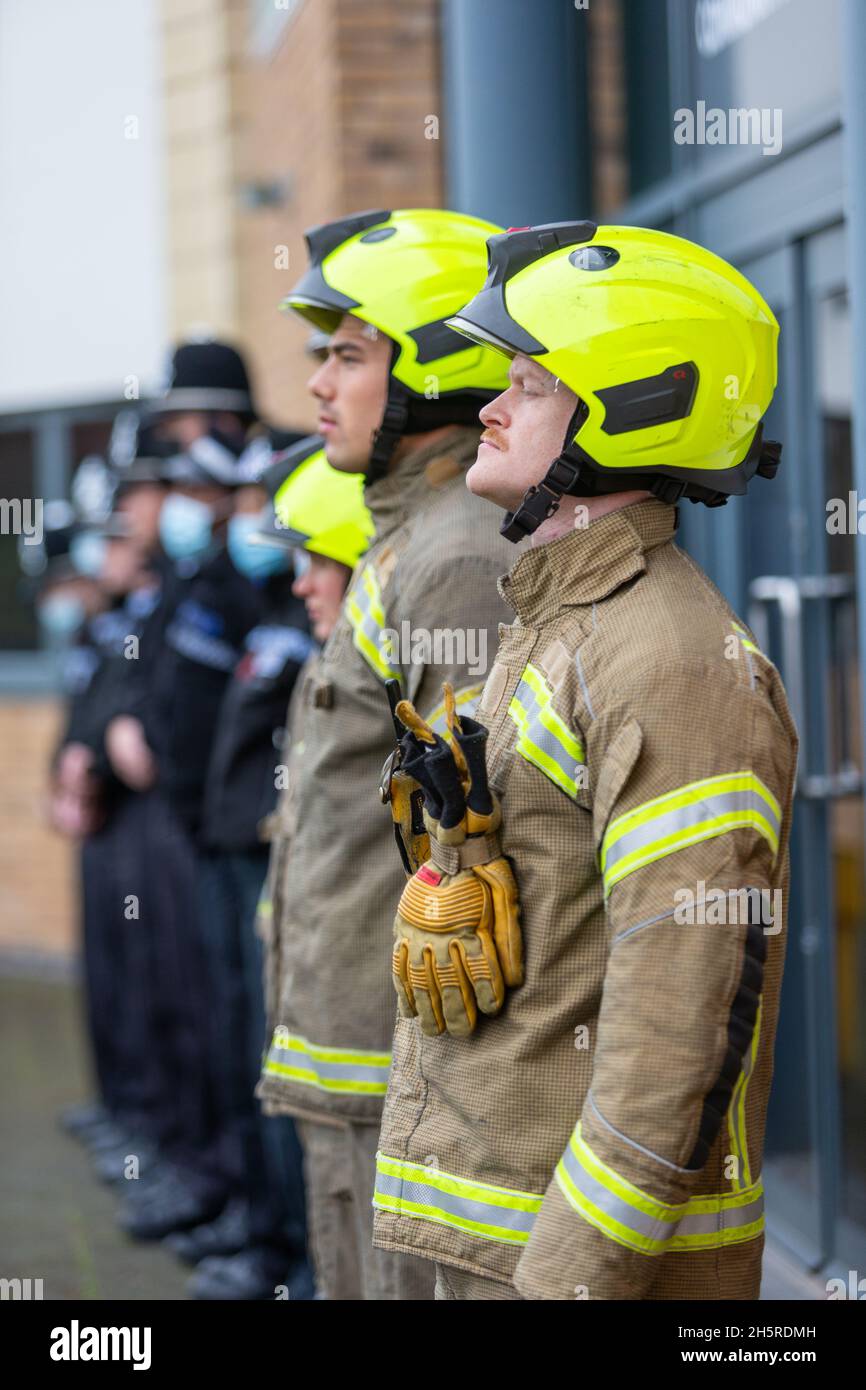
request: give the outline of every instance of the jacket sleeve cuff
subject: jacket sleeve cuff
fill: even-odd
[[[571,1208],[555,1177],[549,1186],[528,1242],[515,1270],[514,1285],[524,1298],[540,1300],[637,1300],[642,1298],[654,1274],[653,1268],[641,1269],[637,1262],[646,1258],[613,1241]]]
[[[645,1299],[660,1269],[660,1257],[670,1249],[670,1239],[683,1230],[681,1223],[688,1210],[688,1195],[698,1173],[675,1168],[609,1138],[586,1113],[570,1138],[549,1185],[515,1276],[515,1286],[527,1297],[551,1299]]]

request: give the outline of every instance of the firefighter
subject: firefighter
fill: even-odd
[[[320,1294],[329,1299],[432,1298],[432,1279],[426,1264],[371,1249],[372,1195],[376,1143],[389,1067],[394,1004],[382,958],[390,933],[390,905],[404,876],[390,826],[362,809],[394,744],[385,684],[390,678],[434,720],[443,678],[453,681],[464,711],[478,694],[503,607],[494,585],[509,551],[495,532],[491,504],[467,494],[463,478],[479,442],[478,411],[503,385],[503,365],[495,353],[468,343],[443,323],[483,281],[486,223],[446,211],[365,212],[309,231],[310,267],[284,303],[329,336],[326,359],[310,379],[328,463],[341,472],[364,476],[364,498],[375,523],[375,539],[352,579],[343,611],[301,696],[294,727],[292,771],[296,814],[282,872],[286,887],[269,954],[268,993],[278,995],[275,1024],[258,1092],[270,1112],[292,1114],[300,1121],[314,1262]]]
[[[401,1009],[377,1162],[375,1244],[382,1250],[413,1252],[435,1262],[439,1299],[753,1299],[759,1296],[764,1223],[761,1164],[785,946],[789,838],[797,740],[778,673],[721,594],[674,542],[680,498],[716,505],[777,468],[780,446],[763,441],[761,421],[775,389],[778,324],[764,301],[742,274],[698,245],[661,232],[580,222],[517,230],[490,238],[488,282],[450,324],[510,358],[509,387],[480,413],[485,429],[467,486],[505,510],[504,535],[532,540],[502,583],[516,620],[506,628],[473,725],[454,716],[454,809],[438,810],[434,764],[442,749],[407,708],[431,829],[431,859],[404,892],[395,921],[395,982]],[[496,853],[505,859],[519,896],[494,901],[475,931],[449,918],[448,893],[476,891],[473,876]],[[473,839],[473,803],[485,800],[502,825],[482,854]],[[442,964],[482,956],[462,990]]]
[[[264,982],[268,987],[262,1036],[267,1044],[278,1025],[279,983],[279,925],[283,918],[283,896],[291,896],[291,881],[286,881],[283,869],[293,833],[303,745],[292,737],[303,717],[303,688],[316,683],[322,649],[336,626],[354,568],[369,547],[375,527],[364,501],[361,475],[338,472],[328,464],[320,437],[312,436],[295,451],[295,468],[275,494],[273,513],[262,526],[262,536],[292,550],[293,592],[305,605],[310,628],[318,646],[308,660],[294,688],[280,749],[286,761],[279,765],[281,791],[275,811],[262,822],[262,835],[271,845],[266,884],[257,906],[256,933],[266,949]],[[277,1113],[267,1120],[269,1124],[289,1117]]]

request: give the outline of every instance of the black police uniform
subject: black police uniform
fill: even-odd
[[[261,621],[247,634],[242,657],[225,692],[216,729],[203,804],[202,843],[210,851],[202,861],[202,894],[217,1025],[213,1046],[219,1060],[223,1114],[240,1151],[240,1194],[247,1206],[248,1246],[279,1275],[278,1264],[303,1255],[305,1247],[305,1210],[301,1149],[289,1117],[264,1117],[254,1099],[265,1035],[261,945],[253,929],[256,909],[267,871],[268,849],[259,836],[260,822],[274,810],[277,797],[277,770],[283,760],[282,742],[289,699],[299,670],[315,648],[303,603],[291,595],[292,574],[270,577],[259,587],[265,604]]]
[[[168,1107],[160,1144],[183,1174],[190,1201],[177,1224],[167,1218],[163,1229],[209,1219],[224,1203],[233,1174],[219,1130],[213,1055],[208,1040],[213,1008],[199,910],[199,857],[203,799],[207,768],[222,697],[242,652],[244,638],[260,617],[261,597],[252,584],[235,570],[224,548],[199,564],[178,561],[167,581],[161,603],[143,632],[136,676],[129,689],[126,712],[139,717],[159,768],[156,788],[148,798],[144,845],[146,886],[141,901],[141,918],[151,941],[151,981],[155,1008],[150,1037]],[[161,1218],[132,1210],[122,1215],[122,1222],[134,1235],[161,1235]]]
[[[129,648],[130,638],[138,638],[159,597],[157,585],[135,590],[121,603],[91,619],[63,660],[62,685],[69,697],[68,719],[56,756],[70,743],[81,743],[95,754],[93,770],[99,780],[104,819],[99,830],[85,838],[80,850],[81,908],[86,1022],[100,1102],[114,1119],[130,1131],[145,1133],[156,1131],[159,1096],[157,1077],[148,1052],[148,1008],[141,982],[146,972],[147,952],[133,904],[141,886],[139,847],[144,823],[142,798],[122,785],[114,776],[104,757],[104,730],[115,709],[113,667]]]

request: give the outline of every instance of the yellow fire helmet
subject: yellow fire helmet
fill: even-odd
[[[327,461],[320,436],[312,436],[286,452],[283,466],[287,466],[287,475],[275,491],[273,529],[266,538],[272,543],[276,539],[292,547],[302,548],[339,562],[352,570],[368,548],[374,532],[372,517],[363,500],[363,475],[336,471]]]
[[[318,330],[331,334],[347,312],[383,332],[393,342],[389,392],[382,422],[374,440],[367,472],[368,482],[384,475],[395,446],[403,435],[433,430],[447,424],[478,425],[478,411],[507,385],[507,367],[500,354],[453,331],[445,323],[483,284],[487,261],[487,239],[500,228],[474,217],[438,209],[366,211],[310,229],[306,234],[310,266],[279,307],[294,310]]]
[[[585,220],[515,229],[488,239],[488,279],[473,299],[447,322],[452,328],[511,357],[521,353],[543,365],[579,397],[561,452],[538,486],[528,490],[516,512],[507,514],[501,533],[519,541],[556,511],[563,495],[587,496],[643,488],[669,503],[684,497],[713,507],[744,491],[755,473],[772,478],[778,466],[782,445],[762,439],[762,420],[776,388],[778,322],[752,283],[720,257],[679,236],[637,227],[599,226]]]

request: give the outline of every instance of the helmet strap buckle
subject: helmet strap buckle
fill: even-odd
[[[539,484],[528,489],[516,511],[507,513],[500,529],[502,535],[515,543],[534,532],[541,524],[555,514],[559,507],[563,496],[577,489],[581,476],[580,463],[573,459],[566,448],[550,465],[544,477]]]

